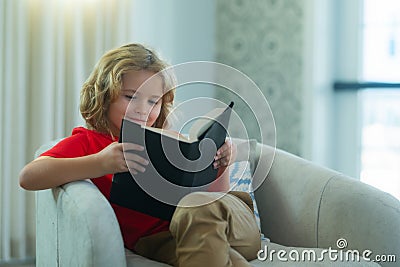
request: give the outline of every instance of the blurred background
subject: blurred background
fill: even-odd
[[[18,173],[26,163],[32,160],[38,147],[46,142],[69,135],[73,127],[84,124],[79,113],[79,94],[81,86],[102,54],[108,50],[132,42],[140,42],[153,48],[172,65],[195,60],[219,62],[233,67],[245,74],[259,87],[270,106],[275,121],[277,147],[341,172],[370,184],[400,198],[400,16],[400,1],[394,0],[174,0],[0,0],[0,264],[6,266],[14,264],[34,264],[35,246],[35,193],[22,191],[18,184]],[[199,94],[224,100],[227,94],[222,90],[209,88]],[[252,112],[242,111],[243,120],[249,123],[250,137],[258,138],[252,125]],[[178,102],[198,95],[198,91],[186,90],[177,96]],[[241,87],[239,94],[252,95],[253,91]],[[254,106],[255,113],[264,114],[266,108]],[[238,105],[238,111],[246,109]]]

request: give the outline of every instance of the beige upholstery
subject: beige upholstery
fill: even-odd
[[[383,266],[399,266],[400,258],[400,202],[392,196],[357,180],[343,175],[332,170],[321,167],[285,152],[277,150],[273,164],[267,178],[261,187],[255,192],[262,222],[262,230],[273,242],[288,246],[330,248],[337,249],[336,244],[337,240],[343,238],[347,241],[347,249],[362,251],[370,250],[374,253],[369,257],[373,259],[376,255],[395,255],[398,262],[386,263],[379,262]],[[262,145],[263,157],[271,154],[270,149]]]
[[[275,253],[273,260],[269,258],[264,261],[256,260],[251,262],[253,266],[332,266],[379,266],[372,262],[331,261],[326,253],[323,260],[298,261],[288,258],[289,253],[293,256],[294,247],[304,247],[297,250],[300,255],[307,248],[320,248],[314,250],[317,256],[323,255],[323,249],[338,249],[336,243],[338,239],[343,238],[347,241],[347,249],[362,251],[372,250],[371,260],[376,254],[395,255],[398,263],[379,263],[383,266],[398,266],[400,259],[400,202],[391,196],[358,181],[312,163],[280,150],[274,151],[269,146],[253,143],[252,152],[252,166],[259,166],[255,174],[255,181],[266,177],[261,177],[268,166],[267,162],[274,157],[273,164],[267,178],[256,191],[256,196],[263,232],[272,242],[263,241],[263,248],[277,251],[286,251],[286,261],[280,261]],[[37,192],[37,266],[155,266],[168,266],[144,258],[124,249],[120,232],[115,216],[108,202],[90,181],[79,181],[56,188]]]

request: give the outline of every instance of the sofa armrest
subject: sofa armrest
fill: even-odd
[[[400,257],[400,234],[399,230],[400,222],[400,202],[390,195],[354,179],[286,152],[259,144],[261,152],[259,163],[269,162],[271,157],[275,157],[272,166],[265,180],[255,192],[256,199],[260,214],[263,233],[274,242],[288,246],[303,247],[313,247],[337,249],[336,243],[338,239],[343,238],[347,241],[347,249],[355,249],[361,252],[368,250],[372,251],[371,260],[376,254],[396,255],[397,262]],[[265,166],[264,171],[255,173],[254,180],[265,178]],[[379,263],[383,266],[389,266],[393,263]]]
[[[259,144],[261,153],[258,163],[259,167],[255,174],[253,180],[260,184],[260,180],[264,180],[262,184],[256,189],[255,194],[260,215],[263,233],[274,242],[287,246],[304,247],[318,247],[318,241],[317,233],[318,229],[318,217],[320,200],[327,182],[339,173],[316,165],[289,153],[264,145]],[[268,166],[272,156],[273,162],[268,173]],[[267,162],[266,167],[264,163]]]
[[[116,217],[110,204],[97,188],[90,180],[73,182],[50,190],[37,191],[36,195],[37,217],[36,221],[37,227],[37,266],[126,266],[126,260],[122,237]]]
[[[395,255],[397,260],[396,262],[379,263],[383,266],[397,266],[400,256],[400,201],[389,194],[359,181],[343,175],[339,175],[329,180],[326,186],[320,202],[320,206],[318,226],[318,243],[319,247],[326,247],[331,244],[335,244],[338,239],[344,238],[347,242],[347,248],[361,251],[368,250],[372,251],[371,260],[377,255]]]

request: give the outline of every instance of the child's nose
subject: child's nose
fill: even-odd
[[[141,101],[138,103],[136,103],[134,110],[136,113],[141,114],[147,114],[147,108],[145,104],[146,103],[142,103]]]

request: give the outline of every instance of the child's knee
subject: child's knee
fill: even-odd
[[[218,199],[222,198],[226,193],[212,192],[194,192],[187,195],[180,200],[178,204],[178,207],[182,207],[186,208],[191,207],[198,207],[215,203]]]

